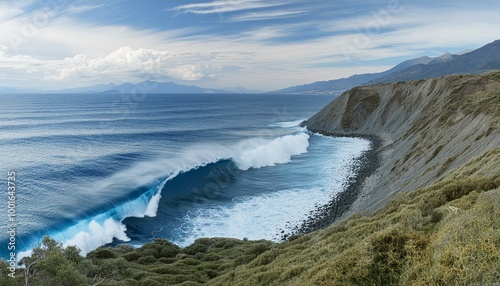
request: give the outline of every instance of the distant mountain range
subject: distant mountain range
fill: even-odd
[[[126,83],[119,85],[114,86],[114,87],[102,92],[107,93],[138,93],[136,92],[153,94],[164,93],[208,93],[221,92],[215,90],[207,89],[195,86],[194,85],[188,86],[176,84],[172,82],[161,83],[153,81],[144,81],[137,84],[130,83]]]
[[[405,61],[386,71],[377,73],[353,75],[351,77],[326,81],[321,81],[303,85],[294,86],[270,92],[268,93],[299,94],[339,94],[354,87],[373,84],[426,79],[455,74],[476,74],[488,71],[500,69],[500,39],[478,49],[459,54],[446,53],[438,57],[431,57],[425,56]],[[190,93],[262,93],[262,90],[249,90],[242,87],[234,87],[219,89],[204,88],[192,85],[182,85],[171,82],[161,83],[153,81],[146,81],[139,83],[126,83],[118,85],[112,83],[80,88],[57,90],[23,90],[4,87],[0,87],[0,93],[122,93],[141,92],[166,94],[173,93],[183,94]]]
[[[359,86],[381,83],[398,82],[412,80],[426,79],[455,74],[476,74],[488,71],[500,69],[500,39],[480,48],[460,55],[447,53],[439,57],[432,58],[426,56],[405,61],[391,69],[380,73],[354,75],[348,78],[316,82],[309,84],[295,86],[271,92],[273,93],[310,94],[339,94],[354,87]]]
[[[107,94],[118,93],[137,93],[160,94],[166,94],[211,93],[262,93],[262,91],[254,91],[246,89],[242,87],[231,87],[220,89],[209,89],[191,85],[192,86],[181,85],[171,82],[161,83],[153,81],[144,81],[136,84],[132,83],[126,83],[118,85],[113,83],[96,85],[88,87],[46,91],[38,90],[21,90],[4,87],[0,87],[0,93],[66,93],[70,94],[85,93],[103,93]]]
[[[19,90],[7,87],[0,87],[0,93],[17,93],[21,92]]]
[[[192,85],[188,86],[184,85],[180,85],[172,82],[161,83],[153,81],[145,81],[137,84],[127,83],[119,85],[116,85],[109,89],[100,92],[109,93],[123,93],[140,92],[152,94],[170,94],[168,93],[180,94],[197,93],[195,94],[212,93],[260,93],[260,91],[253,91],[246,89],[242,87],[231,87],[219,89],[212,89],[204,88]]]

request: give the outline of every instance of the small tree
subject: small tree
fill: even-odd
[[[11,278],[13,277],[8,275],[12,274],[9,269],[10,268],[10,264],[5,261],[1,259],[0,260],[0,285],[5,286],[17,286],[22,284],[22,275],[20,275],[19,271],[16,271],[15,275],[12,276],[15,278]]]
[[[32,256],[22,258],[19,264],[25,266],[24,274],[24,282],[25,286],[29,285],[30,281],[36,281],[36,285],[46,285],[50,286],[63,285],[85,285],[86,278],[77,270],[76,266],[83,258],[79,256],[80,249],[74,247],[70,247],[63,249],[62,244],[48,237],[44,237],[40,246],[33,249]]]
[[[25,265],[24,277],[25,275],[25,286],[28,286],[31,278],[36,274],[39,269],[36,266],[42,261],[46,258],[49,252],[54,252],[58,250],[62,249],[62,245],[57,243],[56,241],[47,236],[42,239],[42,245],[38,247],[33,249],[31,256],[22,258],[19,262],[19,265]]]
[[[48,237],[44,237],[40,246],[34,249],[31,256],[22,258],[18,265],[25,265],[24,275],[24,285],[29,286],[30,282],[36,285],[47,286],[70,286],[87,285],[98,286],[111,279],[119,277],[127,272],[126,260],[122,258],[116,258],[113,252],[102,250],[91,253],[89,258],[80,257],[80,250],[75,246],[70,246],[63,248],[62,243],[56,241]],[[104,257],[99,257],[99,252]]]

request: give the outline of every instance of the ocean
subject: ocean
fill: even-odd
[[[15,171],[15,243],[17,255],[21,255],[39,244],[44,235],[48,235],[66,245],[77,245],[84,255],[102,245],[125,243],[138,246],[158,238],[164,238],[185,247],[199,237],[228,237],[279,241],[282,234],[301,224],[318,206],[325,204],[342,189],[352,173],[353,160],[370,147],[365,139],[327,137],[311,133],[298,125],[325,106],[333,98],[326,96],[284,95],[187,94],[181,95],[141,94],[46,94],[18,95],[0,95],[0,182],[4,204],[0,245],[0,255],[6,259],[10,252],[7,247],[10,237],[7,231],[11,225],[8,214],[8,172]]]

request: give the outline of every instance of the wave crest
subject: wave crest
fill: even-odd
[[[244,145],[257,143],[255,145],[249,148],[245,146],[232,158],[241,170],[247,170],[251,168],[260,168],[279,164],[288,163],[291,159],[292,156],[298,155],[306,153],[309,146],[309,135],[303,133],[296,135],[289,135],[275,139],[269,142],[245,142]]]
[[[231,146],[212,145],[208,144],[193,147],[183,150],[178,158],[161,159],[140,163],[133,167],[109,177],[100,183],[100,190],[104,191],[108,188],[119,186],[131,186],[140,187],[151,184],[151,180],[158,183],[135,199],[130,200],[116,204],[113,208],[94,216],[80,220],[79,222],[64,229],[50,234],[55,239],[63,242],[65,246],[74,245],[81,249],[83,255],[103,245],[110,243],[115,239],[122,241],[129,241],[126,232],[126,226],[122,223],[125,218],[132,217],[156,216],[163,188],[166,182],[181,173],[223,160],[233,160],[237,167],[243,171],[253,168],[261,168],[290,162],[293,156],[306,153],[309,146],[309,135],[302,132],[297,134],[284,136],[270,140],[256,138],[243,140],[236,144]]]

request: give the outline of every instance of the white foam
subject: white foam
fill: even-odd
[[[232,159],[243,170],[247,170],[251,168],[259,168],[289,162],[292,156],[299,155],[307,152],[309,135],[302,132],[296,134],[280,137],[273,140],[258,138],[245,139],[233,145],[211,144],[205,144],[192,146],[183,150],[179,150],[177,157],[163,158],[139,163],[132,167],[99,182],[93,183],[93,189],[100,191],[105,190],[117,184],[128,186],[140,187],[165,176],[173,177],[180,173],[215,162],[226,159]]]
[[[152,198],[148,204],[147,208],[145,212],[145,215],[149,217],[156,217],[157,212],[159,204],[161,197],[161,188],[156,194],[156,195],[152,197]]]
[[[300,124],[304,121],[306,120],[302,119],[301,120],[287,121],[282,122],[278,122],[271,124],[270,123],[270,127],[277,127],[286,128],[299,127]]]
[[[158,206],[159,200],[161,196],[161,191],[167,180],[161,182],[139,197],[135,199],[116,206],[112,209],[100,214],[87,219],[82,220],[78,223],[61,231],[50,235],[56,240],[63,242],[64,246],[74,245],[81,249],[81,254],[85,255],[89,252],[101,246],[112,242],[115,238],[125,242],[130,240],[126,234],[126,227],[122,222],[125,218],[134,217],[155,216]]]
[[[296,135],[289,135],[267,142],[258,141],[256,142],[245,142],[241,144],[238,152],[234,154],[233,159],[237,165],[242,170],[247,170],[251,168],[259,168],[279,164],[288,163],[291,159],[292,156],[306,153],[309,146],[309,135],[303,133]],[[246,145],[254,145],[249,148]]]
[[[186,246],[194,242],[195,239],[202,237],[228,237],[241,239],[246,238],[254,240],[263,239],[278,241],[280,238],[280,230],[290,231],[290,227],[298,225],[306,218],[310,210],[314,210],[317,207],[318,201],[328,201],[330,195],[325,189],[317,188],[315,189],[305,189],[285,190],[270,194],[253,197],[245,197],[239,198],[234,201],[232,206],[220,206],[202,209],[188,215],[184,218],[186,222],[181,228],[179,235],[180,239],[173,242],[182,246]]]
[[[265,239],[277,241],[281,239],[281,230],[288,232],[291,228],[300,224],[311,212],[316,210],[318,206],[329,202],[333,195],[342,191],[344,182],[351,174],[352,159],[358,156],[363,151],[369,148],[369,141],[347,138],[338,138],[336,143],[341,145],[342,149],[326,154],[327,158],[322,158],[322,163],[317,168],[319,184],[311,181],[311,187],[306,189],[287,189],[251,197],[241,197],[234,200],[231,204],[201,208],[183,218],[185,222],[177,235],[178,239],[173,242],[185,247],[190,244],[196,239],[202,237],[229,237],[242,239],[246,238],[255,240],[260,239]]]
[[[99,182],[93,182],[93,187],[88,189],[98,192],[106,192],[106,190],[121,188],[138,188],[168,176],[138,198],[126,202],[98,215],[80,221],[74,225],[56,233],[49,234],[55,239],[62,242],[65,246],[74,245],[81,249],[83,255],[103,245],[110,243],[115,239],[123,241],[130,241],[125,232],[127,227],[121,222],[127,217],[155,217],[161,197],[161,191],[167,181],[183,172],[225,159],[232,159],[242,171],[252,168],[260,168],[289,162],[293,156],[307,152],[309,135],[304,133],[299,133],[294,135],[289,135],[270,140],[254,138],[245,140],[233,145],[207,144],[190,147],[180,151],[178,156],[171,158],[162,158],[146,162],[141,162],[130,168],[114,175]]]
[[[125,233],[126,229],[125,225],[117,221],[112,218],[109,218],[104,221],[104,223],[100,224],[94,220],[91,221],[88,226],[88,231],[82,231],[70,239],[63,242],[64,246],[68,246],[75,245],[81,249],[81,254],[85,255],[89,252],[101,246],[112,242],[114,238],[118,239],[122,241],[128,241],[130,240]]]

